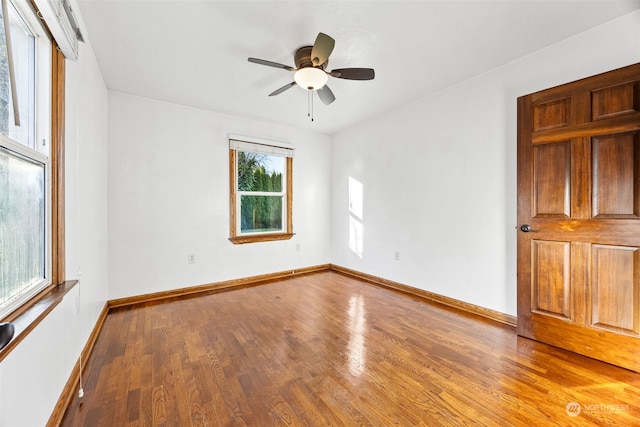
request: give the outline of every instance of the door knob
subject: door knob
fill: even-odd
[[[528,224],[524,224],[520,226],[520,230],[523,232],[531,232],[533,230],[531,226]]]

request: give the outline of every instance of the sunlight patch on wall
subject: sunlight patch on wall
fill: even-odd
[[[363,258],[363,225],[362,221],[363,213],[363,184],[357,180],[349,176],[349,248],[357,255],[361,258]]]

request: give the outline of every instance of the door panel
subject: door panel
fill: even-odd
[[[518,334],[545,342],[640,372],[640,294],[640,73],[640,64],[631,66],[518,98],[518,221],[523,227],[518,236]]]
[[[532,310],[534,311],[566,318],[570,318],[570,276],[569,272],[570,262],[570,244],[566,242],[538,241],[534,239],[532,261],[533,267]]]
[[[593,217],[605,217],[620,218],[629,217],[638,218],[638,179],[640,171],[638,159],[638,133],[621,134],[601,136],[593,138],[593,196],[594,200],[593,211]]]
[[[640,103],[639,90],[640,85],[636,83],[632,82],[592,91],[592,121],[600,120],[622,115],[631,114],[640,111],[639,104]]]
[[[553,216],[570,217],[570,211],[570,142],[566,141],[559,143],[539,145],[533,147],[534,153],[533,167],[534,181],[534,213],[536,217],[547,216]]]
[[[636,335],[640,333],[638,322],[640,305],[638,300],[640,285],[638,278],[638,248],[601,245],[593,245],[592,267],[593,271],[593,286],[592,325],[609,329],[627,332]]]
[[[539,131],[558,128],[567,126],[569,124],[570,112],[570,98],[563,98],[539,104],[533,108],[533,131]]]

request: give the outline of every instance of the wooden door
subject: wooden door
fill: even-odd
[[[521,97],[518,101],[518,293],[518,334],[640,372],[640,63],[606,73]]]

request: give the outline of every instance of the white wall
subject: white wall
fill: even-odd
[[[66,143],[65,147],[66,177],[66,279],[80,279],[80,286],[76,286],[50,314],[0,364],[0,427],[44,426],[49,418],[77,359],[106,301],[108,284],[107,251],[107,92],[89,44],[81,44],[78,62],[66,61]]]
[[[512,315],[516,315],[516,97],[640,61],[640,12],[635,12],[435,94],[420,101],[334,135],[332,142],[332,257],[333,263]],[[348,249],[348,179],[350,175],[364,184],[364,254],[362,260]],[[393,260],[394,250],[399,252],[400,260]]]
[[[109,299],[131,296],[328,263],[330,259],[330,138],[324,135],[302,131],[114,92],[109,93]],[[237,134],[259,138],[290,142],[295,149],[293,215],[295,236],[292,240],[241,245],[234,245],[229,242],[229,189],[228,134]],[[187,254],[195,254],[196,263],[188,265]],[[300,245],[300,251],[295,250],[296,243]]]
[[[108,162],[107,146],[108,142],[108,93],[92,52],[87,45],[81,44],[85,58],[81,58],[77,63],[67,62],[68,81],[65,101],[67,114],[65,135],[66,145],[66,213],[66,278],[80,280],[79,290],[81,325],[81,346],[85,343],[107,299],[109,279],[108,272],[107,168]]]
[[[0,364],[1,379],[0,386],[0,427],[45,426],[54,408],[79,354],[76,350],[79,337],[77,333],[78,321],[75,309],[75,303],[78,291],[76,286],[52,312],[47,315],[46,319],[19,344]]]

